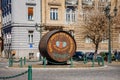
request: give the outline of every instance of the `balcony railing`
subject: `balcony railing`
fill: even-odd
[[[92,9],[94,6],[94,1],[82,1],[82,8],[85,9]]]
[[[94,4],[94,1],[82,1],[82,5],[86,5],[91,6]]]
[[[78,4],[78,0],[66,0],[65,3],[66,6],[77,6]]]

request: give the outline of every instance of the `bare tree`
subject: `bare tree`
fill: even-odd
[[[111,21],[116,25],[120,25],[120,9],[119,11],[120,8],[118,8],[118,11],[116,17],[113,17],[115,18]]]
[[[90,15],[86,15],[88,16],[86,21],[84,22],[83,26],[83,30],[82,34],[83,34],[85,39],[86,37],[90,38],[93,43],[95,46],[95,53],[96,55],[99,47],[100,42],[103,42],[101,41],[106,40],[108,35],[107,36],[108,32],[108,24],[106,23],[108,23],[106,18],[104,14],[98,12],[94,12],[94,13]]]

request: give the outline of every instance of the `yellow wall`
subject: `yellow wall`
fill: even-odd
[[[77,50],[83,50],[85,51],[90,50],[88,51],[94,50],[94,45],[91,43],[85,43],[85,40],[83,39],[83,35],[81,34],[83,21],[83,17],[80,12],[82,12],[82,9],[81,0],[79,0],[79,3],[77,7],[79,13],[78,16],[79,17],[78,20],[79,18],[78,22],[75,23],[71,25],[72,24],[66,24],[65,21],[65,10],[66,12],[65,8],[66,8],[65,4],[65,0],[42,0],[42,24],[46,26],[47,27],[52,27],[59,26],[57,27],[61,26],[65,28],[63,29],[67,31],[72,30],[74,30],[75,34],[75,37],[74,35],[77,45]],[[113,29],[112,38],[112,43],[111,41],[113,51],[115,49],[116,49],[120,50],[120,43],[118,34],[120,33],[120,29]],[[51,20],[50,19],[50,8],[58,8],[58,20],[55,21]],[[107,52],[108,48],[108,43],[101,43],[99,47],[99,51],[106,50]],[[97,11],[98,7],[98,0],[94,0],[95,2],[94,9],[96,9]],[[48,30],[44,30],[43,34],[44,33],[47,31],[50,31]],[[120,0],[119,0],[119,4],[120,2]]]

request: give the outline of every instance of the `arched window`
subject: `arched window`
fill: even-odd
[[[73,7],[67,7],[66,10],[66,22],[69,23],[77,21],[76,20],[76,12],[77,12],[75,8]]]

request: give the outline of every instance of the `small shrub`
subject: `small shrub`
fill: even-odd
[[[106,62],[107,61],[107,57],[108,53],[106,52],[100,52],[100,54],[103,58]]]

